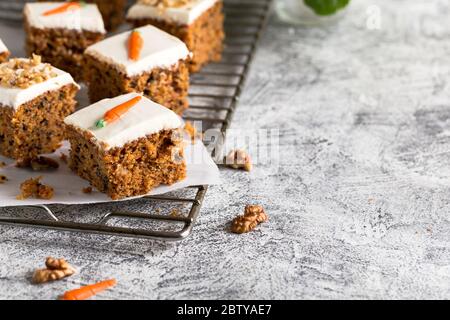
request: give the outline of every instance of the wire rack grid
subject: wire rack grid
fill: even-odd
[[[75,214],[67,214],[68,205],[58,210],[46,205],[32,206],[25,208],[33,211],[33,217],[13,217],[4,216],[4,211],[12,208],[3,208],[0,212],[0,224],[24,227],[30,227],[64,231],[99,234],[124,237],[170,241],[179,241],[188,237],[191,233],[199,215],[208,187],[207,185],[190,187],[174,196],[149,196],[136,200],[126,201],[116,205],[114,209],[102,214],[96,221],[74,221]],[[225,0],[224,5],[226,38],[224,52],[222,61],[208,65],[200,72],[191,76],[190,107],[183,118],[195,123],[200,122],[203,130],[214,128],[223,133],[227,130],[231,122],[240,97],[260,38],[267,23],[273,0]],[[24,1],[8,1],[0,0],[0,20],[6,19],[17,22],[21,21],[21,12]],[[172,213],[187,209],[186,214],[159,214],[159,208],[155,209],[155,205],[163,205],[168,204],[172,209]],[[133,223],[129,225],[111,225],[111,221],[115,221],[125,219],[136,221],[153,222],[150,226],[143,223]],[[143,211],[139,209],[145,204],[151,204],[151,209]],[[164,228],[160,223],[167,223],[170,227]],[[128,206],[135,208],[126,210],[122,209]],[[27,216],[30,212],[23,212]]]

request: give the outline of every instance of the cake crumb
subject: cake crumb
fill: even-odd
[[[32,169],[35,171],[54,170],[59,168],[59,164],[54,160],[46,157],[40,156],[40,157],[33,159],[30,164]]]
[[[6,163],[2,161],[0,163],[0,168],[2,168],[6,166]]]
[[[68,158],[66,154],[62,153],[61,152],[60,159],[60,160],[67,164],[68,162]]]
[[[229,153],[225,159],[225,165],[226,165],[234,169],[242,169],[248,172],[249,172],[253,169],[253,165],[251,157],[247,154],[247,152],[241,149],[237,149],[239,150],[234,150]]]
[[[173,217],[180,217],[181,215],[181,211],[180,213],[179,209],[172,209],[170,213],[170,216]]]
[[[48,256],[45,263],[46,267],[45,269],[39,269],[34,272],[32,280],[34,284],[41,284],[52,281],[60,280],[75,274],[75,270],[66,260],[62,259],[56,259]]]
[[[37,199],[41,199],[48,200],[52,198],[54,194],[54,190],[52,187],[39,183],[42,178],[40,175],[40,177],[34,178],[29,179],[22,183],[20,187],[21,194],[17,196],[17,200],[24,200],[33,197]]]
[[[8,178],[6,176],[2,175],[0,175],[0,184],[3,184],[8,181]]]
[[[247,233],[255,229],[259,223],[268,222],[268,217],[264,209],[261,205],[246,205],[244,215],[241,215],[235,218],[232,222],[231,231],[238,234]]]
[[[92,187],[85,187],[87,188],[83,188],[82,191],[84,194],[91,194],[93,191]]]

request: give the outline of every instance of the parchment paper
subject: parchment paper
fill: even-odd
[[[4,184],[0,184],[0,207],[15,206],[22,206],[46,204],[82,204],[112,202],[112,200],[106,195],[95,190],[90,194],[83,193],[82,189],[90,186],[88,182],[76,176],[60,158],[62,153],[68,155],[69,145],[66,141],[61,148],[51,155],[44,155],[57,161],[61,165],[57,170],[51,171],[41,171],[37,172],[30,169],[21,169],[16,167],[13,160],[0,156],[0,162],[4,161],[7,165],[0,169],[0,175],[6,176],[8,180]],[[187,141],[185,150],[187,165],[187,178],[180,182],[171,186],[161,186],[153,190],[149,195],[158,195],[184,188],[189,186],[202,185],[211,185],[220,183],[220,174],[217,166],[208,153],[202,142],[197,139],[195,146]],[[20,184],[29,178],[43,176],[41,182],[55,188],[55,196],[50,200],[40,200],[36,199],[18,200],[15,198],[20,192]]]

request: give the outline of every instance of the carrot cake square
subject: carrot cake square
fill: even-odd
[[[88,2],[97,4],[102,15],[105,26],[107,30],[112,31],[116,30],[124,21],[125,15],[126,0],[89,0]]]
[[[129,9],[127,16],[127,20],[136,27],[151,24],[181,39],[187,46],[193,55],[190,65],[191,72],[199,71],[201,67],[211,61],[219,61],[222,55],[224,35],[224,26],[223,28],[224,17],[222,11],[222,0],[138,0],[136,4]]]
[[[19,160],[26,163],[41,154],[50,153],[58,149],[64,137],[64,127],[63,119],[74,111],[76,106],[75,96],[79,88],[70,74],[55,68],[48,64],[41,63],[39,55],[30,59],[12,59],[0,65],[0,154]]]
[[[105,27],[108,31],[113,31],[119,27],[123,22],[125,14],[126,0],[86,0],[87,3],[95,3],[98,7],[103,18],[104,23]],[[38,0],[44,2],[48,0]],[[56,2],[59,0],[50,0]]]
[[[188,107],[189,72],[188,67],[188,61],[190,53],[185,44],[177,38],[153,26],[147,26],[108,38],[88,48],[85,52],[85,73],[84,77],[88,86],[91,103],[107,98],[111,98],[125,93],[134,92],[142,93],[152,100],[180,114]]]
[[[8,58],[10,54],[9,50],[7,48],[1,39],[0,40],[0,63],[1,63],[5,62]]]
[[[85,4],[81,2],[43,2],[39,3],[27,3],[24,8],[26,39],[26,51],[28,55],[35,54],[42,56],[43,61],[50,63],[54,66],[70,73],[77,81],[82,80],[84,58],[83,53],[87,47],[103,39],[106,33],[100,12],[95,4]]]
[[[71,145],[69,164],[70,168],[79,176],[87,180],[100,191],[105,193],[115,200],[123,198],[148,194],[154,188],[162,184],[170,185],[186,178],[186,164],[184,158],[182,135],[182,121],[175,113],[137,93],[129,93],[115,98],[102,100],[65,118],[67,136]]]

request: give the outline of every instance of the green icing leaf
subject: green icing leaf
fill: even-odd
[[[305,5],[309,6],[317,15],[321,15],[323,16],[335,14],[337,11],[347,6],[350,1],[351,0],[304,0]]]
[[[96,122],[96,127],[99,129],[106,127],[106,123],[107,124],[105,120],[103,119],[100,120]]]

